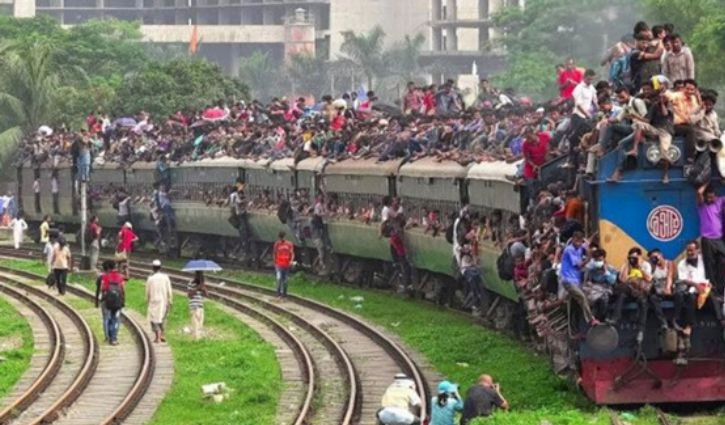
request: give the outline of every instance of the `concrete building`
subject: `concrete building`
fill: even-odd
[[[490,24],[490,16],[507,4],[518,4],[524,0],[0,0],[0,9],[19,17],[28,17],[42,14],[53,16],[65,25],[75,25],[94,18],[112,18],[140,21],[145,39],[152,42],[185,45],[189,43],[195,25],[200,44],[200,54],[219,63],[229,72],[234,72],[241,58],[257,50],[267,51],[275,58],[281,59],[290,54],[305,51],[312,53],[326,52],[331,60],[337,58],[343,40],[342,32],[350,30],[363,33],[380,24],[386,34],[386,43],[391,44],[402,39],[407,35],[423,34],[426,40],[423,60],[427,63],[442,61],[456,67],[458,72],[469,70],[475,59],[480,70],[486,70],[487,57],[491,56],[491,41],[499,34]]]

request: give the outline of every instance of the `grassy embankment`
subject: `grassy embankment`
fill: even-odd
[[[261,339],[256,333],[234,317],[207,300],[205,307],[205,325],[207,337],[199,341],[194,341],[182,330],[190,323],[186,297],[175,296],[167,324],[167,340],[172,350],[174,361],[174,376],[172,385],[149,425],[204,424],[226,424],[245,425],[274,423],[281,386],[281,374],[273,347]],[[145,315],[144,282],[132,279],[127,287],[126,306]],[[225,382],[231,390],[229,399],[219,404],[202,398],[201,385],[215,382]],[[17,260],[1,260],[0,264],[7,266],[44,275],[46,269],[43,263]],[[70,276],[69,282],[80,284],[90,290],[95,291],[95,280],[77,273]],[[99,339],[103,339],[99,321],[91,324]],[[90,303],[73,301],[74,307],[79,308]]]
[[[23,316],[7,301],[2,297],[0,297],[0,339],[0,398],[5,397],[28,368],[34,349],[32,330]]]

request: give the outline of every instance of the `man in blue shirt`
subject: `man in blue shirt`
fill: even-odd
[[[580,231],[576,231],[563,251],[561,262],[560,279],[561,284],[567,292],[580,306],[585,320],[593,326],[598,324],[592,313],[586,296],[582,289],[582,271],[587,261],[584,244],[584,234]]]

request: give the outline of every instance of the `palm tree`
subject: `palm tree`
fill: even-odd
[[[42,124],[50,123],[54,110],[55,96],[61,80],[59,71],[53,65],[53,52],[49,46],[37,43],[21,50],[6,44],[0,48],[0,112],[0,164],[5,163],[16,149],[23,135],[30,134]]]
[[[321,94],[327,89],[328,73],[328,65],[324,55],[314,55],[306,53],[291,56],[287,69],[287,73],[292,84],[295,94],[311,94],[317,96]]]
[[[241,80],[245,82],[250,88],[253,97],[262,100],[266,100],[280,93],[283,89],[280,85],[282,78],[279,65],[274,63],[267,53],[256,51],[242,60],[239,66],[238,74]]]
[[[413,37],[406,35],[403,41],[395,44],[386,52],[384,57],[386,66],[392,74],[399,77],[404,85],[408,81],[421,79],[421,68],[419,63],[420,55],[425,43],[425,37],[419,33]]]
[[[385,69],[383,50],[383,45],[385,33],[380,26],[376,26],[368,34],[356,34],[352,31],[341,32],[344,40],[340,47],[340,51],[344,55],[342,59],[351,61],[366,77],[368,85],[368,90],[372,90],[375,77],[381,76]]]

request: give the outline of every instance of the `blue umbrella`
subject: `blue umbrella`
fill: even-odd
[[[136,120],[130,117],[121,117],[123,118],[119,118],[114,121],[114,126],[117,127],[133,127],[137,125],[137,124]]]
[[[191,260],[183,267],[182,271],[186,272],[205,271],[210,271],[215,272],[223,270],[218,264],[213,261],[209,260]]]

